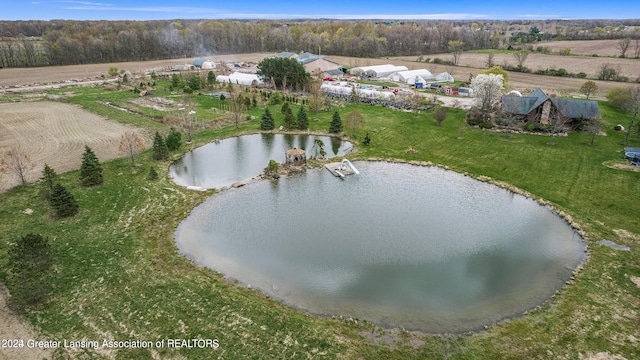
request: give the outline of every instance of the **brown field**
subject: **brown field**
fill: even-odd
[[[43,84],[48,84],[59,83],[72,80],[91,81],[101,80],[102,75],[107,76],[109,68],[114,66],[121,70],[125,70],[134,74],[141,74],[148,70],[162,70],[172,66],[186,63],[190,64],[197,58],[188,58],[135,62],[131,62],[100,64],[74,65],[50,67],[28,68],[10,68],[0,69],[0,89],[20,85]],[[267,57],[275,54],[269,53],[254,53],[252,54],[230,55],[220,55],[210,56],[217,62],[221,61],[230,62],[246,62],[253,61],[258,62]]]
[[[618,47],[619,40],[586,40],[584,41],[562,41],[544,42],[536,44],[535,46],[548,46],[555,52],[566,48],[570,48],[572,54],[590,56],[594,55],[616,57],[620,55],[620,51]],[[635,44],[633,40],[627,52],[627,56],[631,58],[634,54]]]
[[[6,103],[0,104],[0,156],[4,156],[10,149],[20,148],[29,156],[31,167],[26,176],[27,180],[31,182],[36,180],[40,177],[45,163],[52,167],[58,174],[80,168],[81,158],[85,145],[90,146],[102,162],[125,156],[119,152],[119,144],[121,135],[132,128],[107,120],[73,105],[46,101],[44,102],[28,102]],[[19,185],[19,179],[12,174],[1,174],[0,179],[0,191]],[[145,141],[145,145],[150,148],[151,142],[151,136],[142,134],[140,130],[136,130]]]

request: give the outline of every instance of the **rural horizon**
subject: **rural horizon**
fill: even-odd
[[[211,6],[210,2],[199,0],[190,2],[188,6],[175,6],[173,2],[167,0],[155,1],[138,1],[133,4],[129,1],[115,0],[105,2],[85,1],[48,1],[12,2],[10,6],[5,6],[1,20],[158,20],[203,19],[258,20],[262,19],[279,20],[295,19],[334,20],[552,20],[587,20],[591,19],[606,20],[617,20],[632,19],[629,14],[640,14],[640,6],[637,2],[629,0],[617,0],[608,2],[606,8],[596,1],[575,1],[557,2],[549,0],[538,1],[533,9],[530,4],[501,0],[488,3],[475,1],[462,1],[446,3],[426,3],[418,1],[403,2],[399,7],[380,0],[368,1],[352,1],[347,3],[335,0],[323,1],[321,5],[309,2],[289,1],[281,1],[274,3],[250,0],[235,4],[227,3],[217,6]]]

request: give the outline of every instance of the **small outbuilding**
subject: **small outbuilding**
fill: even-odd
[[[199,68],[205,70],[211,69],[215,69],[215,64],[210,60],[200,58],[202,59],[197,59],[193,61],[193,65],[197,68]]]
[[[304,150],[300,149],[294,147],[294,148],[286,151],[286,165],[299,165],[306,164],[306,153]]]

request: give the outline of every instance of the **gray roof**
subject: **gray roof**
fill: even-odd
[[[563,116],[574,119],[582,118],[587,119],[592,119],[600,117],[600,113],[597,101],[587,100],[578,100],[558,99],[554,98],[550,99],[562,114]]]
[[[292,52],[282,52],[277,54],[273,57],[280,58],[290,58],[296,54]]]
[[[502,110],[506,113],[517,115],[527,115],[531,110],[535,108],[534,105],[538,100],[538,98],[534,97],[504,96],[502,98]]]
[[[556,108],[565,116],[569,118],[576,119],[581,117],[585,119],[600,118],[600,113],[597,101],[587,100],[571,100],[567,99],[549,98],[539,87],[528,95],[523,97],[513,96],[502,96],[502,107],[503,111],[509,113],[517,115],[526,115],[541,105],[546,101],[550,99]]]

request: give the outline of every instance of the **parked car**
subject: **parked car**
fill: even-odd
[[[466,88],[462,87],[458,89],[458,95],[461,96],[472,96],[473,94],[473,89],[469,88]]]
[[[436,91],[441,90],[439,89],[443,86],[441,84],[437,83],[431,83],[428,88],[431,90],[435,90]]]

